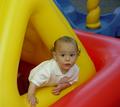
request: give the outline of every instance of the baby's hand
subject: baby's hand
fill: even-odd
[[[53,94],[55,95],[59,95],[62,89],[62,84],[60,84],[56,86],[52,91]]]
[[[61,78],[59,82],[61,85],[61,83],[65,83],[68,82],[69,78],[70,77],[66,77],[66,76],[62,78]]]
[[[33,95],[28,95],[28,102],[30,103],[31,107],[36,107],[37,102],[38,104],[37,98]]]
[[[61,91],[70,86],[71,86],[71,84],[67,82],[59,84],[52,90],[52,92],[54,95],[59,95]]]

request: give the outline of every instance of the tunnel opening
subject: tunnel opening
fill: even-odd
[[[50,58],[51,58],[51,53],[49,49],[47,47],[43,42],[40,37],[40,35],[36,30],[34,26],[33,26],[31,22],[29,22],[27,28],[25,35],[23,44],[22,48],[21,57],[19,63],[18,71],[17,80],[17,85],[20,96],[21,95],[26,94],[29,86],[29,82],[28,80],[29,74],[31,70],[32,69],[41,62]]]

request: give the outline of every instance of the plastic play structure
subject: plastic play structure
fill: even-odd
[[[36,96],[38,97],[40,103],[36,106],[39,107],[47,107],[75,88],[81,84],[82,84],[92,77],[92,76],[96,74],[94,65],[92,61],[85,50],[83,46],[69,25],[67,21],[60,12],[52,0],[31,0],[27,1],[23,0],[20,0],[16,2],[16,0],[10,0],[6,1],[2,0],[1,2],[0,9],[1,10],[0,15],[0,82],[1,86],[0,91],[0,107],[30,107],[27,100],[26,101],[27,96],[26,94],[22,95],[20,95],[17,87],[17,76],[19,79],[19,77],[24,70],[25,75],[26,73],[26,69],[21,66],[20,68],[21,70],[18,75],[18,71],[19,65],[20,60],[26,62],[35,66],[37,64],[42,60],[43,60],[50,57],[50,53],[49,49],[52,48],[53,41],[63,35],[69,35],[75,37],[78,42],[79,46],[81,49],[81,54],[77,62],[81,69],[81,74],[80,72],[81,77],[78,83],[67,89],[62,93],[58,96],[52,95],[51,91],[53,87],[49,87],[43,88],[39,90]],[[22,81],[21,84],[22,85],[26,81]],[[83,64],[87,66],[85,68]],[[28,67],[30,66],[25,66]]]
[[[120,15],[120,9],[119,7],[115,9],[116,10],[112,13],[107,13],[103,15],[100,16],[100,5],[99,7],[100,0],[86,0],[88,1],[87,3],[87,7],[86,5],[88,12],[88,14],[83,13],[78,11],[74,5],[69,1],[71,0],[54,0],[54,1],[58,7],[70,23],[73,28],[75,29],[84,30],[82,31],[93,32],[99,34],[107,35],[108,36],[119,37],[120,35],[120,21],[119,23]],[[95,29],[96,28],[98,29]]]
[[[58,38],[63,35],[68,35],[74,37],[77,41],[81,50],[81,53],[78,59],[77,63],[80,68],[80,78],[78,82],[69,88],[65,90],[58,96],[52,95],[51,91],[53,87],[46,87],[39,89],[36,95],[39,101],[39,104],[37,104],[37,107],[61,107],[61,105],[65,107],[106,107],[119,106],[120,96],[120,86],[118,85],[120,81],[120,72],[119,68],[120,62],[120,50],[119,45],[120,47],[120,41],[116,39],[107,37],[99,36],[93,36],[96,34],[92,34],[81,32],[83,31],[78,31],[74,32],[65,18],[59,10],[55,4],[53,0],[31,0],[27,1],[23,0],[15,1],[17,0],[6,0],[8,1],[1,0],[0,8],[1,12],[0,17],[0,82],[1,86],[0,91],[0,107],[30,107],[26,99],[27,95],[25,92],[21,96],[17,84],[17,78],[20,82],[23,89],[25,81],[21,81],[20,77],[30,73],[26,70],[29,70],[35,66],[42,61],[51,57],[51,53],[50,50],[54,41]]]

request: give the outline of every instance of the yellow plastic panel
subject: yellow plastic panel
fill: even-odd
[[[0,4],[0,82],[1,86],[0,91],[0,107],[28,107],[30,106],[27,101],[26,94],[22,96],[20,96],[18,91],[17,84],[17,74],[19,62],[21,54],[22,52],[22,59],[34,64],[39,62],[39,55],[36,53],[39,52],[44,56],[44,52],[49,52],[48,48],[49,49],[51,48],[54,41],[55,40],[61,36],[66,35],[72,36],[75,37],[81,49],[81,53],[79,58],[77,62],[80,67],[80,78],[78,83],[69,88],[62,92],[59,96],[55,96],[51,94],[52,87],[46,87],[39,90],[36,94],[39,100],[39,105],[38,103],[37,107],[47,107],[66,94],[77,86],[85,82],[91,77],[95,74],[95,69],[93,64],[86,52],[84,48],[80,42],[70,26],[66,20],[56,6],[52,0],[0,0],[2,4]],[[30,35],[25,42],[29,39],[34,45],[34,41],[39,46],[39,42],[35,36],[37,35],[42,43],[40,43],[41,45],[44,44],[44,46],[37,47],[32,46],[29,46],[29,43],[24,43],[23,53],[22,51],[23,43],[27,27],[29,21],[36,31],[38,33],[32,33],[32,29],[29,29],[27,34]],[[39,51],[36,51],[34,55],[34,49],[32,48],[35,48]],[[28,51],[25,52],[26,47],[28,47]],[[31,55],[27,57],[25,55]],[[43,48],[46,47],[46,49]],[[49,53],[48,56],[50,55]]]

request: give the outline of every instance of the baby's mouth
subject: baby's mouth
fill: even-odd
[[[70,67],[72,65],[68,63],[69,64],[64,64],[65,66]]]

